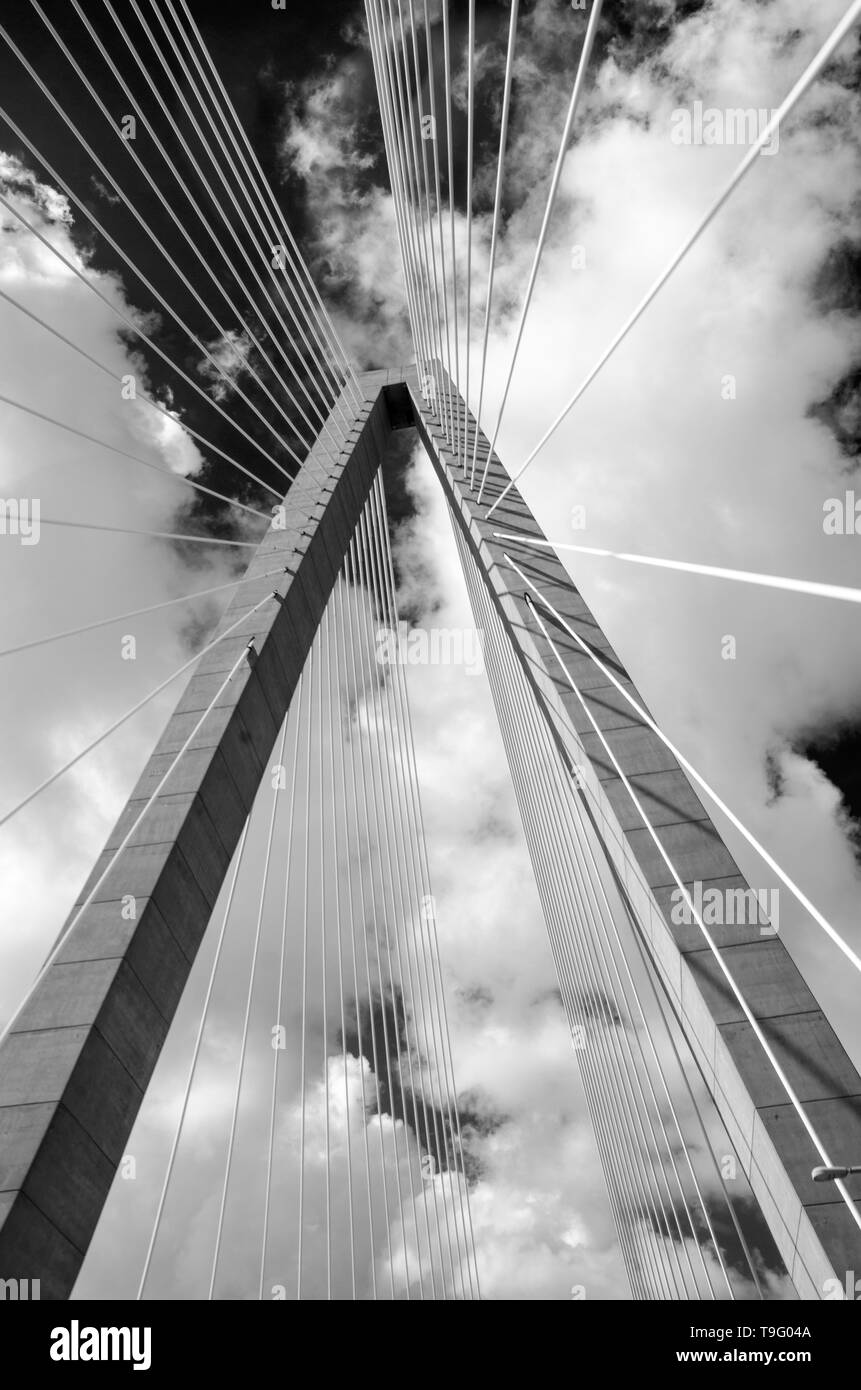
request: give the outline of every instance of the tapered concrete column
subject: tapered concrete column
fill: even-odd
[[[78,899],[75,911],[110,865],[110,869],[0,1049],[0,1279],[40,1279],[42,1298],[65,1298],[71,1291],[234,852],[348,545],[389,439],[390,425],[382,389],[389,377],[385,371],[366,377],[367,400],[357,412],[345,392],[284,500],[283,528],[267,531],[247,571],[261,578],[238,588],[215,635],[240,620],[239,627],[200,661]],[[253,662],[243,662],[121,854],[113,855],[249,641],[254,643]],[[251,609],[274,590],[280,598]]]
[[[480,430],[475,488],[456,462],[423,401],[416,371],[404,371],[413,401],[416,423],[478,571],[487,586],[554,738],[583,776],[582,801],[602,828],[602,837],[630,903],[649,938],[652,955],[680,1013],[724,1123],[801,1298],[822,1298],[830,1278],[844,1284],[846,1271],[861,1271],[861,1232],[835,1186],[813,1184],[810,1170],[822,1161],[695,922],[677,925],[671,919],[674,879],[584,709],[567,682],[526,601],[527,586],[504,558],[506,552],[646,712],[650,713],[620,659],[553,551],[495,538],[494,533],[546,539],[516,487],[510,491],[488,521],[488,511],[510,481],[497,455],[491,457],[482,504],[478,503],[479,483],[490,444]],[[753,925],[717,925],[710,929],[721,955],[815,1129],[836,1162],[861,1156],[861,1078],[780,939]],[[550,636],[665,850],[690,892],[695,882],[724,891],[749,888],[710,817],[675,758],[565,630],[542,611]],[[861,1177],[852,1177],[847,1184],[855,1199],[861,1198]],[[477,426],[469,414],[469,461]],[[449,379],[439,368],[444,391]]]

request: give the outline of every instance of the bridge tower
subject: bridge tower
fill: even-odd
[[[837,1154],[861,1151],[861,1080],[787,951],[766,923],[704,929],[694,916],[678,926],[672,908],[680,883],[746,890],[746,884],[682,768],[656,732],[629,675],[561,564],[515,487],[488,518],[510,479],[479,431],[478,458],[489,463],[483,502],[446,444],[441,420],[413,368],[366,373],[358,408],[345,393],[285,497],[279,525],[267,533],[134,790],[63,929],[60,944],[0,1047],[0,1277],[40,1279],[44,1297],[70,1295],[155,1065],[253,802],[395,431],[417,429],[446,498],[472,602],[569,1019],[577,1046],[633,1291],[656,1297],[632,1229],[649,1214],[625,1201],[621,1154],[610,1142],[615,1120],[611,1094],[620,1078],[606,1069],[606,1033],[636,1032],[636,1019],[606,1016],[610,963],[595,927],[594,908],[608,912],[618,947],[645,972],[681,1029],[799,1297],[820,1298],[827,1281],[861,1266],[861,1232],[839,1190],[814,1186],[809,1173],[822,1156],[810,1131]],[[471,442],[477,427],[440,367],[446,396],[461,412]],[[138,906],[134,921],[122,914],[129,894]]]

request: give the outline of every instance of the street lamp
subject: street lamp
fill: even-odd
[[[814,1182],[828,1182],[846,1178],[852,1174],[861,1173],[861,1165],[853,1165],[849,1166],[818,1166],[813,1169],[811,1175]]]

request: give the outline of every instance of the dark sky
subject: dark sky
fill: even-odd
[[[140,8],[170,66],[167,72],[129,2],[117,6],[118,27],[104,4],[86,0],[82,8],[135,100],[131,102],[69,0],[47,0],[45,12],[115,121],[113,127],[32,5],[15,0],[2,11],[5,30],[95,153],[226,330],[241,332],[240,316],[262,341],[272,361],[283,370],[286,365],[261,323],[274,315],[240,250],[244,249],[290,329],[293,323],[268,278],[245,228],[170,83],[173,73],[212,146],[215,140],[148,3]],[[76,239],[91,252],[94,269],[117,271],[135,308],[160,316],[151,334],[168,356],[204,387],[198,368],[202,355],[159,300],[88,220],[91,212],[199,339],[208,346],[220,336],[218,327],[173,269],[19,60],[7,44],[0,59],[1,106],[53,168],[53,175],[5,122],[2,145],[55,186],[63,179],[84,205],[73,209]],[[198,3],[191,8],[266,174],[278,191],[291,227],[301,246],[304,221],[298,190],[283,187],[277,151],[291,84],[348,50],[340,32],[353,10],[350,6],[293,0],[285,12],[262,5],[219,7]],[[168,389],[189,424],[277,487],[282,476],[150,350],[135,342],[145,359],[153,387]],[[258,505],[262,495],[217,456],[209,456],[206,482]],[[290,456],[246,404],[237,404],[243,427],[281,463],[292,468]],[[156,141],[162,143],[201,211],[196,212],[170,171]],[[274,412],[262,388],[243,379],[242,386],[266,415]],[[302,358],[284,333],[279,338],[314,395]],[[121,140],[116,129],[130,112],[137,120],[134,142]],[[130,155],[134,150],[169,205],[163,206]],[[189,517],[205,514],[209,526],[215,519],[211,503],[193,502]],[[166,104],[160,107],[134,55],[141,59]],[[275,414],[287,442],[303,453],[298,436]],[[270,369],[257,357],[255,365],[271,389],[277,389]],[[200,173],[179,141],[173,121],[186,137]],[[310,415],[308,398],[293,386]]]

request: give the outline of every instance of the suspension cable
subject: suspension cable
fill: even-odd
[[[683,243],[559,413],[488,511],[488,518],[504,499],[624,340],[673,273],[712,222],[757,159],[758,155],[812,84],[853,26],[861,19],[861,0],[855,0],[779,107],[773,114],[728,181],[712,202],[704,215]]]

